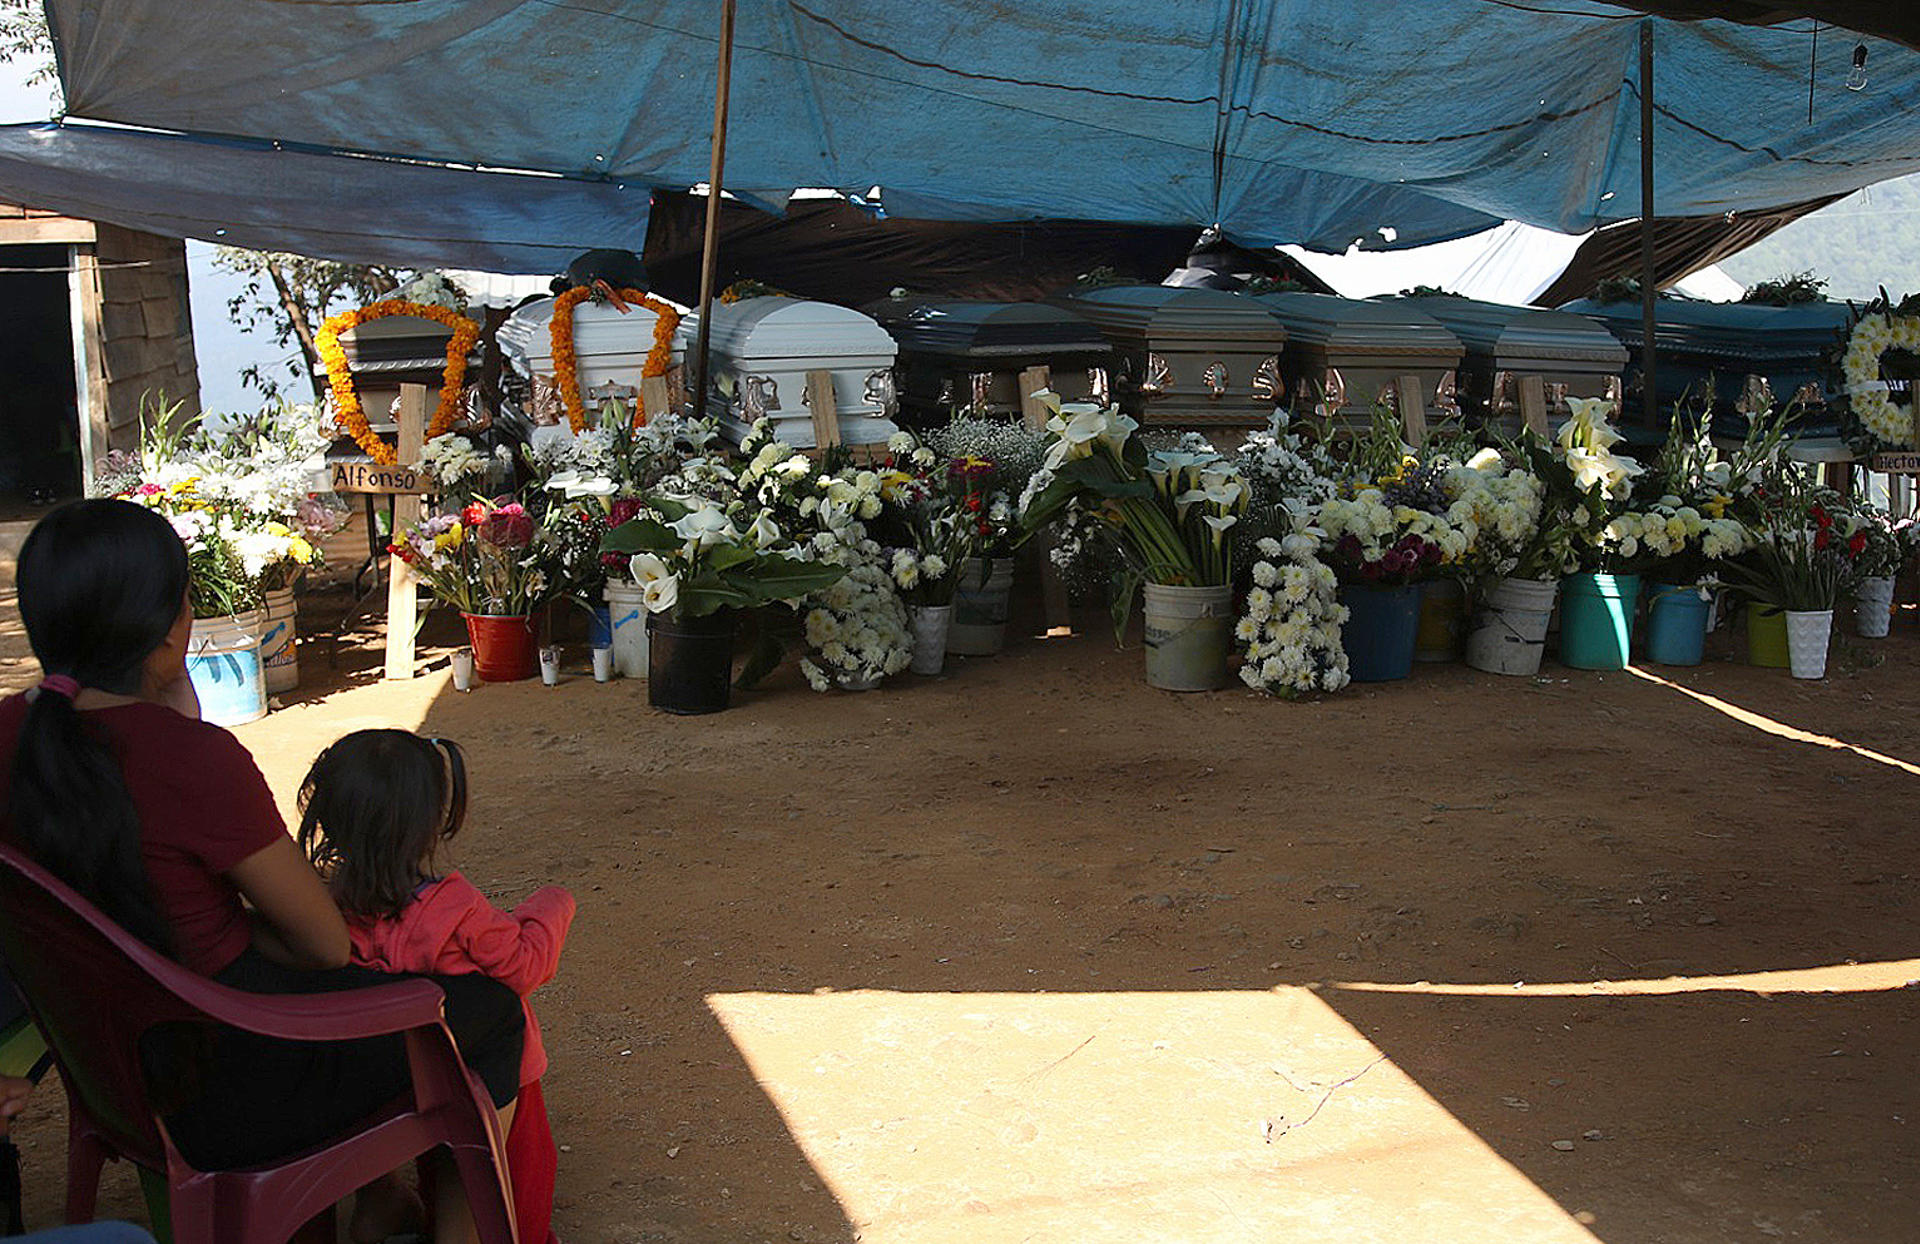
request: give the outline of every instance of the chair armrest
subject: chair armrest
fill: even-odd
[[[201,978],[184,981],[177,979],[168,983],[183,1000],[217,1022],[260,1035],[296,1041],[338,1041],[402,1033],[412,1028],[440,1026],[444,1013],[444,996],[440,987],[428,980],[414,979],[357,989],[310,994],[254,994]]]

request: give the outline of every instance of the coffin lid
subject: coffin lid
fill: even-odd
[[[1051,304],[905,298],[890,298],[869,304],[865,309],[894,337],[903,351],[970,358],[1043,357],[1110,352],[1112,348],[1097,326],[1066,307]]]
[[[645,306],[633,306],[624,314],[614,306],[589,299],[578,304],[573,311],[575,357],[632,356],[641,361],[653,349],[656,314]],[[502,352],[528,373],[551,370],[552,353],[550,330],[554,299],[550,297],[529,302],[514,312],[497,332]]]
[[[736,361],[799,360],[809,362],[842,358],[896,357],[898,346],[870,315],[835,304],[777,296],[763,296],[713,306],[710,348],[714,355]],[[697,340],[699,317],[695,312],[684,317],[681,329],[682,344],[691,350]]]
[[[452,336],[452,329],[434,320],[401,314],[371,320],[343,331],[338,337],[354,372],[361,373],[394,373],[441,370],[445,364],[447,344]],[[477,348],[469,353],[470,364],[478,354]]]
[[[1785,307],[1732,303],[1714,303],[1667,297],[1656,302],[1656,347],[1662,351],[1673,350],[1677,355],[1748,362],[1809,359],[1837,346],[1854,313],[1845,302],[1824,301]],[[1627,302],[1601,304],[1588,299],[1566,304],[1562,310],[1584,315],[1606,326],[1630,351],[1639,349],[1643,336],[1640,304]]]
[[[1143,285],[1108,287],[1070,293],[1059,298],[1060,303],[1098,325],[1109,338],[1122,345],[1175,345],[1191,343],[1194,348],[1231,344],[1245,344],[1277,353],[1287,340],[1287,328],[1258,301],[1239,294],[1205,288]]]
[[[1551,364],[1590,363],[1607,372],[1616,371],[1627,363],[1629,354],[1614,335],[1584,316],[1561,311],[1496,303],[1452,296],[1418,298],[1419,309],[1447,328],[1458,338],[1467,356],[1485,356],[1500,368],[1524,368],[1531,362]],[[1390,306],[1417,301],[1386,295],[1379,300]]]
[[[1255,296],[1288,330],[1291,346],[1313,345],[1330,357],[1379,356],[1411,357],[1446,365],[1458,364],[1463,352],[1461,344],[1452,333],[1417,307],[1406,304],[1353,300],[1334,295],[1304,292],[1288,292]]]

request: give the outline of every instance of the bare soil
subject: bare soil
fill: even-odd
[[[1705,666],[1600,675],[1547,666],[1538,680],[1422,665],[1410,680],[1292,704],[1234,691],[1178,697],[1143,685],[1138,646],[1117,651],[1093,613],[1072,639],[1015,638],[1007,653],[864,694],[812,695],[789,669],[721,715],[680,719],[649,710],[641,682],[592,683],[577,645],[564,680],[451,691],[440,657],[457,634],[436,616],[414,682],[377,682],[376,634],[354,631],[329,670],[324,639],[303,646],[304,689],[264,721],[239,728],[288,810],[304,765],[332,737],[367,724],[414,727],[461,740],[473,766],[473,812],[457,863],[502,901],[557,881],[582,901],[560,977],[535,999],[554,1060],[546,1091],[563,1151],[556,1227],[569,1242],[1436,1241],[1897,1241],[1920,1223],[1919,972],[1920,615],[1907,609],[1889,640],[1837,639],[1829,678],[1809,683],[1733,660],[1738,636],[1715,635]],[[20,1122],[32,1225],[57,1221],[64,1143],[62,1094],[49,1083]],[[0,682],[17,688],[35,676],[10,609],[0,613]],[[140,1220],[133,1179],[110,1171],[105,1210]]]

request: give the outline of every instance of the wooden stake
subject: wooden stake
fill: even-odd
[[[1519,406],[1524,426],[1544,437],[1549,436],[1549,419],[1545,391],[1544,379],[1539,375],[1525,375],[1519,379]]]
[[[811,370],[806,375],[807,401],[811,416],[816,448],[823,450],[842,441],[832,374],[829,370]]]
[[[1420,379],[1416,374],[1400,375],[1395,382],[1396,397],[1405,441],[1416,450],[1424,446],[1428,433],[1425,411],[1425,400]]]
[[[412,567],[398,556],[390,556],[388,610],[384,677],[389,680],[410,680],[414,675],[418,613],[417,577]],[[402,384],[400,396],[398,446],[398,460],[401,465],[412,465],[420,460],[427,417],[428,389],[420,384]],[[397,494],[394,501],[392,531],[395,540],[421,520],[422,498],[419,494]]]
[[[1041,533],[1033,542],[1037,552],[1042,589],[1044,615],[1050,636],[1072,634],[1070,603],[1067,592],[1052,558],[1054,543],[1051,533]],[[1018,377],[1023,424],[1036,430],[1044,428],[1051,411],[1033,395],[1050,387],[1050,369],[1044,365],[1026,368]]]
[[[640,386],[639,399],[644,422],[649,422],[671,412],[671,402],[668,385],[664,377],[644,377]]]

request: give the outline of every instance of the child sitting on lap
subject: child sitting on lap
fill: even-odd
[[[359,731],[344,737],[320,754],[302,785],[300,842],[325,877],[348,922],[355,962],[384,972],[457,974],[475,972],[500,980],[524,998],[551,979],[576,908],[572,895],[560,886],[543,886],[510,913],[495,908],[460,872],[435,870],[436,849],[461,830],[467,805],[462,751],[453,742],[390,729]],[[552,1244],[550,1224],[557,1159],[539,1084],[548,1062],[529,1006],[519,1093],[506,1148],[520,1239],[527,1244]]]

